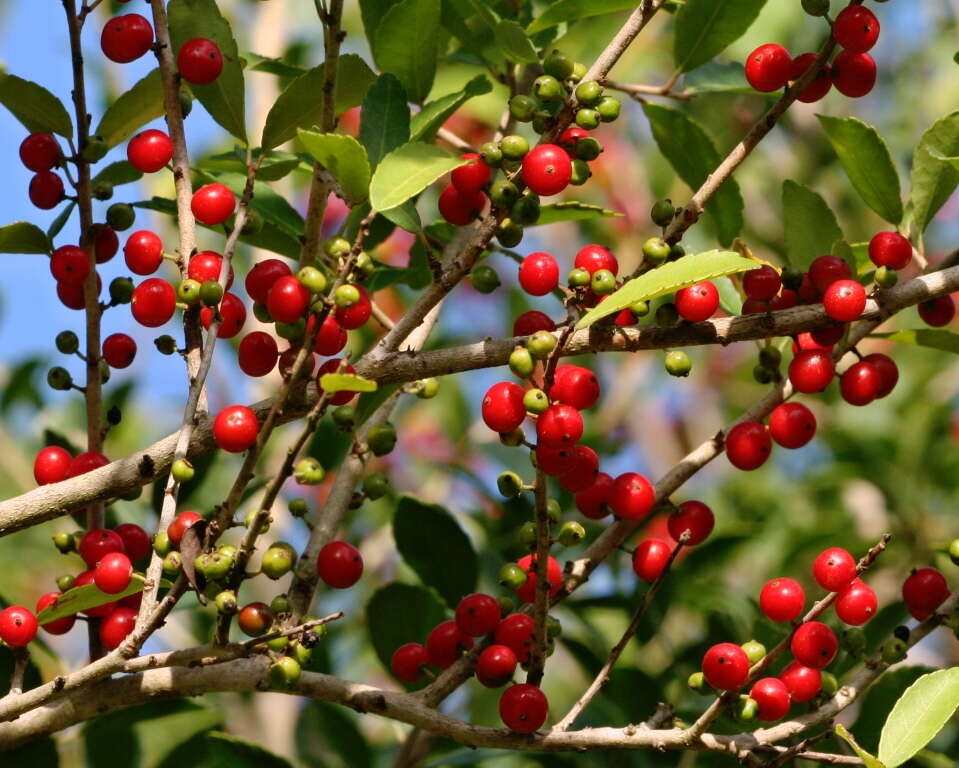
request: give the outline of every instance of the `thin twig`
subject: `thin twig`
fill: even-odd
[[[535,560],[534,564],[536,583],[533,611],[534,631],[527,678],[527,683],[538,686],[543,678],[546,655],[547,634],[546,629],[551,585],[548,578],[548,570],[550,543],[550,522],[548,512],[547,481],[544,471],[537,470],[534,487],[536,535]]]

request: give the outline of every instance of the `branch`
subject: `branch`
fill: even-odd
[[[537,469],[534,489],[536,532],[535,563],[536,587],[534,597],[535,601],[533,607],[534,629],[527,684],[539,686],[543,677],[546,654],[546,644],[547,640],[546,625],[549,605],[550,585],[548,578],[548,568],[550,545],[550,524],[547,506],[547,482],[546,475]]]

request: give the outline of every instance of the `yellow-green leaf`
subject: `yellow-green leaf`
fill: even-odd
[[[320,379],[320,386],[323,391],[330,394],[334,394],[341,391],[360,392],[374,392],[377,388],[376,382],[354,374],[346,374],[328,373],[322,375]]]
[[[841,724],[835,724],[834,729],[835,733],[843,739],[863,762],[864,768],[886,768],[881,761],[859,746],[852,734]]]
[[[959,155],[959,111],[955,111],[937,120],[921,137],[914,151],[911,178],[911,193],[912,219],[920,233],[924,231],[932,219],[953,193],[959,183],[959,169],[947,159]]]
[[[889,715],[881,733],[878,754],[879,759],[886,768],[894,768],[908,761],[929,743],[951,718],[959,706],[959,666],[933,672],[921,677],[907,689],[896,703]]]
[[[767,0],[686,0],[676,15],[676,28],[674,40],[674,64],[685,72],[694,69],[712,59],[745,33],[756,19]]]
[[[101,591],[97,586],[92,583],[70,589],[60,595],[56,600],[41,611],[37,616],[38,623],[43,624],[61,618],[74,615],[82,611],[104,605],[143,591],[145,579],[142,575],[134,573],[128,586],[125,590],[117,594],[108,594]]]
[[[373,208],[380,211],[389,210],[398,206],[415,196],[444,175],[468,162],[452,155],[436,146],[418,142],[410,142],[398,148],[384,157],[373,175],[370,185],[370,201]]]
[[[354,137],[342,134],[321,134],[300,129],[297,134],[309,153],[334,177],[350,204],[360,203],[367,198],[370,182],[371,172],[366,150]]]
[[[440,0],[402,0],[387,11],[377,28],[373,48],[374,58],[381,71],[390,72],[398,77],[411,101],[421,104],[431,90],[436,71],[440,33]]]

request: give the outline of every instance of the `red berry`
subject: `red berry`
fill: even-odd
[[[940,572],[933,568],[923,568],[912,571],[903,584],[902,591],[903,599],[912,614],[918,618],[917,613],[924,619],[943,603],[949,595],[949,590],[946,580]]]
[[[12,647],[23,647],[30,643],[36,635],[38,626],[34,614],[26,608],[21,606],[11,606],[0,612],[0,640]]]
[[[876,234],[869,243],[869,257],[877,267],[885,266],[892,269],[901,270],[908,266],[912,259],[913,252],[911,242],[896,231],[884,231]]]
[[[501,433],[508,433],[518,428],[526,417],[526,410],[523,404],[524,392],[522,387],[512,382],[500,382],[490,387],[483,399],[481,408],[483,420],[491,430]]]
[[[743,316],[755,314],[764,314],[771,310],[770,303],[750,298],[748,298],[743,302],[742,311]]]
[[[799,626],[793,634],[790,645],[792,654],[799,663],[812,668],[822,669],[832,662],[838,650],[838,641],[834,632],[829,626],[817,621],[809,621]]]
[[[343,361],[339,358],[332,358],[324,363],[319,369],[317,373],[317,379],[328,373],[336,373],[351,374],[355,373],[355,369],[352,365],[346,364],[340,371],[340,366]],[[330,403],[335,406],[343,405],[349,402],[355,396],[356,392],[348,390],[342,390],[334,394],[330,399]],[[283,362],[281,358],[281,371]]]
[[[846,327],[845,325],[835,325],[809,332],[808,338],[812,343],[801,348],[813,348],[831,351],[835,344],[844,336]],[[831,286],[827,293],[833,288]]]
[[[348,340],[348,334],[332,315],[327,315],[315,337],[314,350],[318,355],[329,356],[336,355],[345,347]],[[313,317],[308,320],[307,329],[310,330],[315,321]]]
[[[801,283],[797,293],[799,300],[804,303],[811,303],[818,300],[820,294],[812,280],[809,271],[803,274]]]
[[[574,494],[587,490],[592,486],[599,473],[599,457],[593,449],[587,446],[576,445],[571,449],[572,459],[572,464],[569,470],[559,476],[559,482],[562,488],[569,493]]]
[[[238,362],[241,369],[247,376],[258,377],[267,375],[275,368],[279,354],[276,340],[268,333],[261,331],[255,331],[246,335],[240,342],[238,348]]]
[[[586,410],[596,403],[601,393],[600,383],[595,373],[589,369],[574,365],[558,365],[555,371],[553,384],[548,393],[551,402],[565,403],[579,410]]]
[[[848,51],[855,53],[863,53],[871,49],[877,41],[880,31],[880,25],[878,20],[872,12],[863,6],[848,6],[837,15],[833,25],[833,34],[838,44]]]
[[[941,327],[950,323],[954,317],[956,312],[954,301],[951,296],[942,296],[940,297],[923,302],[918,305],[918,312],[922,320],[928,325],[934,327]]]
[[[119,552],[110,552],[101,558],[94,569],[93,580],[95,585],[102,591],[108,594],[118,594],[129,586],[133,571],[132,563],[125,553]]]
[[[140,230],[130,235],[124,247],[124,256],[127,267],[137,275],[149,275],[154,273],[159,267],[163,259],[163,244],[159,236],[149,230]]]
[[[256,441],[259,430],[259,425],[256,415],[249,407],[242,405],[234,405],[222,409],[217,415],[213,424],[213,436],[218,446],[227,452],[240,453],[249,449]]]
[[[768,458],[772,448],[771,439],[768,431],[762,423],[754,421],[747,421],[737,424],[729,430],[725,440],[725,450],[730,463],[739,469],[747,471],[754,470],[763,465]]]
[[[340,326],[345,329],[350,330],[358,329],[364,325],[372,314],[372,304],[367,290],[362,285],[352,284],[360,292],[360,300],[351,306],[347,307],[338,307],[335,312],[335,319]]]
[[[764,615],[771,620],[777,622],[792,622],[802,614],[805,604],[805,593],[800,584],[792,579],[783,577],[772,580],[765,584],[760,594],[759,601],[760,607]]]
[[[138,610],[133,608],[120,606],[116,608],[103,619],[100,626],[100,636],[101,642],[106,650],[113,650],[120,646],[135,627]]]
[[[134,360],[137,349],[136,343],[129,335],[121,333],[114,333],[105,338],[102,345],[102,357],[112,369],[121,369],[128,367]]]
[[[480,158],[479,154],[471,152],[461,155],[461,159],[470,161],[468,164],[455,169],[451,173],[451,183],[460,193],[471,193],[479,191],[489,182],[491,174],[490,169]]]
[[[278,322],[293,323],[300,319],[305,313],[310,302],[310,293],[294,275],[288,275],[277,278],[270,289],[267,299],[267,308],[272,318]]]
[[[82,614],[92,618],[101,618],[108,615],[117,607],[118,603],[114,601],[98,606],[81,611]],[[94,570],[90,569],[77,576],[74,582],[74,588],[93,584]]]
[[[538,687],[528,684],[516,684],[506,689],[501,696],[499,704],[499,710],[502,721],[511,731],[527,734],[536,732],[545,722],[548,715],[548,701],[545,695]]]
[[[441,215],[450,223],[456,226],[465,226],[471,223],[482,211],[485,205],[486,197],[479,191],[462,193],[452,183],[441,193],[438,202],[438,207]]]
[[[271,258],[257,263],[250,269],[245,280],[245,288],[250,298],[257,303],[266,304],[270,290],[278,279],[292,274],[291,270],[287,264],[279,259]]]
[[[407,643],[396,649],[392,656],[390,665],[393,675],[402,682],[413,683],[419,680],[423,675],[423,668],[430,663],[426,648],[422,644],[416,643]]]
[[[847,262],[840,258],[833,255],[827,254],[816,258],[811,264],[809,270],[809,275],[817,291],[822,294],[835,282],[852,278],[851,268]]]
[[[690,536],[685,546],[695,546],[705,541],[712,531],[714,526],[714,516],[710,508],[704,503],[697,501],[686,501],[670,514],[667,521],[667,528],[671,537],[678,543],[684,532],[689,531]]]
[[[592,244],[583,247],[577,254],[574,261],[574,267],[587,270],[591,275],[600,270],[607,270],[611,272],[615,275],[618,273],[618,263],[616,257],[605,247],[596,244]]]
[[[224,185],[219,183],[211,183],[200,188],[193,193],[191,204],[191,210],[198,221],[208,226],[216,226],[226,221],[234,211],[236,202],[232,191]]]
[[[795,449],[806,445],[815,435],[817,424],[815,417],[807,407],[799,403],[787,402],[776,407],[769,416],[769,431],[772,438],[780,445],[786,448]]]
[[[101,34],[101,48],[104,54],[111,60],[118,63],[129,63],[139,58],[149,50],[154,40],[153,29],[148,20],[141,15],[132,13],[115,17],[106,23]]]
[[[782,283],[779,271],[768,265],[763,265],[762,267],[748,271],[743,274],[743,289],[749,298],[761,301],[770,301],[779,293]]]
[[[44,210],[52,209],[64,199],[64,187],[62,179],[55,173],[51,171],[44,171],[34,175],[30,181],[28,193],[31,202],[37,207]]]
[[[523,289],[530,295],[541,296],[548,294],[558,286],[559,268],[555,259],[549,254],[542,252],[534,252],[523,259],[519,267],[519,281]]]
[[[35,479],[38,485],[44,485],[59,482],[67,478],[69,469],[72,459],[70,453],[60,446],[49,446],[40,450],[36,456],[33,470]]]
[[[648,582],[652,582],[659,578],[669,561],[673,548],[668,542],[658,539],[653,538],[642,541],[633,552],[632,565],[634,571],[638,577]]]
[[[50,171],[60,162],[60,150],[57,141],[51,133],[36,132],[31,134],[24,139],[19,148],[19,155],[24,166],[29,170],[36,172]]]
[[[474,641],[460,630],[455,621],[449,620],[439,624],[429,633],[426,643],[426,648],[431,664],[443,670],[453,665],[461,655],[473,647]]]
[[[820,71],[813,80],[797,98],[800,102],[811,103],[821,100],[829,91],[832,85],[831,72],[831,66],[827,63],[822,66]],[[817,56],[815,53],[805,53],[793,59],[790,75],[790,80],[797,81],[811,67]]]
[[[898,381],[899,375],[898,368],[893,360],[886,355],[881,353],[873,353],[863,358],[863,361],[871,364],[878,370],[880,377],[880,386],[876,395],[876,399],[886,397],[894,388]]]
[[[850,322],[858,318],[864,310],[866,303],[866,292],[862,285],[855,280],[845,279],[831,283],[823,293],[823,302],[825,311],[830,318],[838,322]]]
[[[219,308],[219,312],[222,318],[218,328],[217,337],[227,339],[235,337],[241,330],[246,320],[246,309],[242,301],[234,294],[228,292],[223,295]],[[208,330],[212,323],[214,314],[213,307],[202,307],[200,314],[200,319],[203,326]]]
[[[851,98],[857,98],[867,95],[875,85],[877,77],[877,66],[872,56],[867,53],[854,53],[845,49],[839,53],[833,61],[832,70],[832,80],[837,89],[844,95]]]
[[[248,603],[241,609],[237,616],[237,622],[240,629],[250,637],[255,637],[266,633],[272,626],[275,620],[275,613],[269,606],[261,602]]]
[[[699,322],[708,319],[715,313],[719,306],[719,294],[713,282],[705,281],[682,289],[676,293],[675,301],[676,307],[681,317],[690,322]]]
[[[836,615],[845,623],[854,626],[860,626],[866,623],[875,615],[878,608],[878,602],[875,592],[867,585],[859,579],[856,579],[840,592],[835,604]]]
[[[780,293],[769,301],[769,309],[774,311],[792,308],[798,305],[798,297],[796,292],[790,289],[783,288]]]
[[[878,370],[871,363],[860,361],[851,366],[840,378],[840,392],[844,400],[852,405],[863,406],[873,401],[876,397],[881,385],[881,377]]]
[[[130,140],[127,146],[127,157],[130,164],[136,169],[143,173],[154,173],[165,167],[171,160],[173,156],[173,143],[169,136],[161,130],[149,129],[139,133]]]
[[[50,270],[56,280],[63,283],[78,285],[83,283],[90,270],[90,258],[86,251],[76,246],[69,245],[60,247],[53,251],[50,261]]]
[[[517,560],[517,565],[527,573],[527,579],[525,584],[515,591],[517,596],[526,603],[534,603],[536,598],[537,577],[536,572],[536,559],[534,555],[527,555]],[[558,562],[549,555],[547,563],[547,580],[550,596],[555,595],[560,590],[562,579],[562,571]]]
[[[455,621],[460,630],[465,634],[472,637],[480,637],[492,633],[500,622],[501,609],[497,600],[489,595],[476,592],[461,599],[456,609]]]
[[[711,647],[704,656],[702,664],[702,671],[708,683],[716,689],[727,691],[736,689],[744,685],[747,680],[750,667],[748,657],[741,647],[732,643],[721,643]]]
[[[167,529],[167,533],[170,540],[174,545],[179,545],[180,542],[187,529],[188,529],[205,518],[193,511],[185,511],[178,514],[170,524]]]
[[[51,634],[60,635],[67,633],[74,625],[76,620],[75,616],[68,616],[52,621],[40,625],[42,629]],[[38,615],[47,607],[55,602],[62,593],[56,591],[46,593],[39,598],[36,608],[36,614]]]
[[[820,692],[822,685],[822,674],[819,669],[805,666],[796,661],[791,661],[779,675],[788,690],[792,701],[796,703],[805,703],[811,700]]]
[[[98,264],[107,262],[113,258],[119,249],[119,239],[116,233],[112,228],[105,224],[94,224],[91,229],[94,234],[94,249],[95,259]]]
[[[832,379],[835,373],[835,365],[831,355],[827,352],[819,350],[801,350],[791,361],[788,371],[788,377],[794,388],[798,392],[810,394],[824,390]]]
[[[569,447],[577,443],[583,434],[583,420],[579,411],[572,406],[561,403],[553,403],[538,417],[536,427],[538,440],[548,447],[556,448]]]
[[[476,675],[479,682],[487,688],[498,688],[510,681],[514,674],[518,661],[516,653],[506,645],[494,644],[484,649],[478,657],[476,667]]]
[[[558,141],[559,145],[563,147],[571,157],[574,157],[574,153],[576,143],[579,139],[589,136],[589,132],[577,126],[573,125],[564,130]]]
[[[543,196],[549,196],[557,194],[567,187],[572,175],[572,164],[566,152],[560,147],[554,144],[541,144],[530,150],[522,160],[522,174],[524,182],[535,194]]]
[[[132,562],[136,562],[147,556],[151,550],[151,544],[149,536],[141,526],[131,523],[124,523],[113,528],[114,532],[120,536],[123,542],[125,554],[129,557]]]
[[[72,459],[67,474],[68,478],[75,477],[97,469],[110,463],[109,459],[102,454],[94,451],[88,451],[79,454]]]
[[[190,258],[188,265],[188,277],[201,283],[209,281],[219,282],[219,279],[223,261],[222,256],[214,251],[208,250],[197,253]],[[225,289],[229,290],[233,285],[235,274],[231,264],[228,274]]]
[[[177,56],[177,67],[181,75],[187,82],[198,85],[205,85],[211,83],[219,77],[223,66],[223,59],[219,47],[211,40],[204,38],[195,38],[186,42],[181,46]]]
[[[158,278],[148,278],[139,284],[133,291],[131,309],[134,318],[142,325],[149,327],[158,327],[169,321],[175,312],[176,298],[175,291],[168,281]]]
[[[112,553],[125,553],[125,546],[120,535],[110,529],[94,529],[87,532],[82,538],[78,547],[78,552],[84,561],[90,568],[94,568],[105,555]]]
[[[519,315],[514,322],[513,331],[513,336],[527,336],[542,330],[553,332],[557,327],[553,320],[543,312],[535,310],[530,310]]]
[[[857,577],[857,564],[855,559],[847,550],[832,546],[819,554],[814,562],[812,570],[813,576],[819,586],[831,592],[839,591],[849,585]]]
[[[615,515],[623,519],[636,520],[641,520],[651,512],[655,499],[655,490],[647,478],[637,473],[628,472],[619,475],[614,481],[610,491],[608,503]]]
[[[755,49],[748,57],[745,64],[745,75],[751,87],[760,92],[771,92],[780,90],[787,84],[792,70],[792,58],[786,49],[776,44],[765,44]]]
[[[537,445],[535,449],[536,466],[546,474],[555,477],[559,477],[571,471],[576,464],[575,447],[555,449],[542,445]]]
[[[361,577],[363,570],[363,559],[358,550],[349,543],[341,541],[334,541],[325,545],[320,551],[317,561],[317,570],[320,577],[327,586],[337,589],[346,589],[353,586]]]
[[[791,702],[789,689],[780,678],[767,677],[756,681],[750,689],[749,696],[757,703],[759,719],[766,722],[776,721],[785,717],[789,710]]]
[[[597,520],[606,517],[611,511],[609,501],[614,484],[613,477],[600,471],[591,486],[575,495],[575,503],[578,510],[587,518]]]
[[[504,618],[497,627],[494,634],[495,643],[509,647],[516,655],[521,664],[528,661],[533,641],[535,623],[532,617],[526,614],[514,613]]]

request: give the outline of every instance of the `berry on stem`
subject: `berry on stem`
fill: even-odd
[[[614,514],[620,518],[632,520],[640,520],[646,517],[652,510],[655,499],[655,491],[648,479],[638,473],[628,472],[619,475],[614,481],[608,497],[608,503]]]
[[[519,662],[524,663],[528,661],[532,645],[535,628],[534,618],[527,614],[515,613],[507,616],[500,622],[495,631],[494,636],[495,643],[509,647],[516,655]]]
[[[685,501],[669,515],[667,522],[667,528],[674,541],[679,542],[683,533],[689,531],[689,538],[685,546],[695,546],[706,540],[714,528],[714,516],[710,508],[704,503],[697,501]]]
[[[809,409],[803,404],[794,402],[787,402],[779,405],[771,413],[769,419],[769,432],[772,438],[780,445],[786,448],[795,449],[806,445],[815,435],[817,424],[815,417]]]
[[[538,687],[528,684],[516,684],[506,689],[500,698],[499,707],[500,716],[504,724],[511,730],[518,733],[534,733],[544,724],[548,715],[548,701],[545,695]]]
[[[858,406],[866,405],[875,399],[881,386],[881,377],[877,368],[867,361],[859,361],[844,372],[840,378],[840,389],[841,395],[846,402]]]
[[[519,267],[519,281],[524,291],[535,296],[542,296],[548,294],[558,286],[559,268],[555,259],[549,254],[542,252],[534,252],[524,258]]]
[[[449,620],[439,624],[429,633],[426,643],[426,649],[431,664],[442,669],[448,669],[465,652],[473,648],[474,642],[472,638],[462,632],[455,621]]]
[[[784,718],[788,713],[791,701],[790,693],[784,682],[780,678],[767,677],[756,681],[750,689],[749,696],[757,703],[759,719],[765,722],[771,722]]]
[[[820,692],[822,685],[822,672],[817,668],[806,666],[797,661],[791,661],[783,670],[779,676],[788,690],[792,701],[796,703],[805,703],[812,700]]]
[[[363,559],[358,550],[347,542],[339,541],[334,541],[325,545],[320,552],[317,559],[317,573],[327,586],[337,589],[346,589],[353,586],[363,574]]]
[[[566,152],[559,146],[552,144],[542,144],[535,147],[524,156],[522,166],[523,179],[529,188],[535,193],[542,196],[550,196],[559,193],[568,185],[572,175],[572,164]]]
[[[790,643],[791,653],[800,664],[817,669],[821,669],[829,665],[835,657],[838,647],[838,640],[832,629],[823,623],[816,621],[810,621],[804,623],[797,628],[792,637]]]
[[[495,630],[500,621],[500,607],[498,601],[489,595],[476,592],[461,599],[457,607],[455,621],[460,630],[465,634],[472,637],[480,637],[489,634]]]
[[[148,278],[135,287],[131,302],[131,311],[137,322],[147,327],[158,327],[169,321],[173,316],[176,306],[176,294],[172,284],[160,278]]]
[[[867,95],[875,85],[877,77],[877,67],[875,61],[869,53],[857,53],[847,50],[842,50],[835,58],[832,65],[832,79],[835,86],[843,95],[852,98],[857,98]]]
[[[853,581],[840,592],[835,604],[836,614],[843,622],[852,626],[860,626],[867,623],[875,615],[878,608],[878,601],[875,592],[858,578]]]
[[[832,547],[825,550],[818,555],[813,564],[812,571],[813,576],[818,585],[829,592],[838,592],[851,584],[857,575],[857,564],[855,559],[847,550],[836,547]]]
[[[788,371],[788,376],[794,388],[798,392],[809,394],[825,390],[835,374],[835,365],[831,355],[826,351],[809,349],[798,352],[791,362]]]
[[[476,669],[476,675],[479,682],[487,688],[498,688],[510,681],[514,674],[518,661],[516,653],[508,646],[501,644],[495,644],[489,646],[482,651],[477,660]]]
[[[751,87],[760,92],[772,92],[780,90],[786,85],[790,77],[792,69],[792,58],[785,48],[776,44],[765,44],[755,49],[748,57],[745,64],[745,75]]]
[[[173,154],[173,143],[169,136],[161,130],[149,129],[139,133],[130,140],[127,146],[127,157],[129,162],[134,168],[143,173],[153,173],[162,169],[171,161]]]
[[[579,411],[571,406],[561,403],[551,404],[538,418],[536,426],[538,440],[548,447],[555,448],[569,447],[577,443],[583,434],[583,420]]]
[[[196,38],[183,43],[177,55],[177,67],[182,77],[189,82],[196,85],[205,85],[211,83],[218,78],[222,70],[223,64],[222,54],[215,42],[205,38]]]
[[[749,669],[748,657],[741,647],[732,643],[721,643],[711,647],[704,656],[702,663],[702,671],[708,683],[716,689],[726,691],[737,689],[745,683],[748,677]]]
[[[33,470],[35,480],[39,486],[59,482],[67,478],[72,457],[67,450],[59,446],[49,446],[40,450],[36,455]]]
[[[653,538],[642,541],[634,551],[632,559],[632,567],[638,577],[648,582],[653,582],[662,574],[669,560],[673,547],[668,543],[660,539]]]
[[[690,322],[699,322],[708,319],[715,313],[719,306],[719,294],[713,282],[706,281],[684,288],[677,292],[675,300],[676,307],[681,317]]]
[[[873,12],[862,6],[849,5],[837,15],[833,25],[833,34],[838,44],[848,51],[855,53],[864,53],[872,48],[878,39],[880,31],[880,24]]]
[[[106,23],[102,31],[100,40],[101,48],[105,56],[112,61],[119,63],[129,63],[143,56],[152,46],[154,38],[153,29],[148,20],[139,14],[132,13],[115,17]]]
[[[896,231],[885,231],[877,233],[869,242],[869,257],[877,267],[888,267],[895,270],[901,270],[908,266],[912,259],[913,251],[910,241]]]
[[[207,226],[215,226],[223,223],[233,214],[236,204],[236,200],[231,189],[220,183],[212,183],[201,187],[193,193],[191,201],[191,210],[198,221]]]
[[[213,428],[213,436],[218,446],[229,453],[241,453],[249,449],[256,441],[259,430],[259,425],[256,415],[249,407],[242,405],[233,405],[222,409],[214,419]]]
[[[845,279],[833,282],[823,293],[823,302],[824,308],[829,317],[838,322],[848,323],[858,318],[864,310],[866,303],[866,292],[862,285],[855,280]]]
[[[759,601],[760,607],[764,615],[771,620],[777,622],[792,622],[802,614],[805,604],[805,593],[800,584],[793,579],[784,577],[771,580],[761,590]]]
[[[762,423],[754,421],[744,421],[731,428],[725,438],[725,451],[730,462],[739,469],[746,471],[755,470],[764,464],[771,452],[772,445],[769,431]]]
[[[402,682],[411,683],[417,682],[423,675],[423,668],[429,664],[429,658],[426,647],[418,643],[406,643],[395,650],[391,658],[390,667],[394,676]]]

